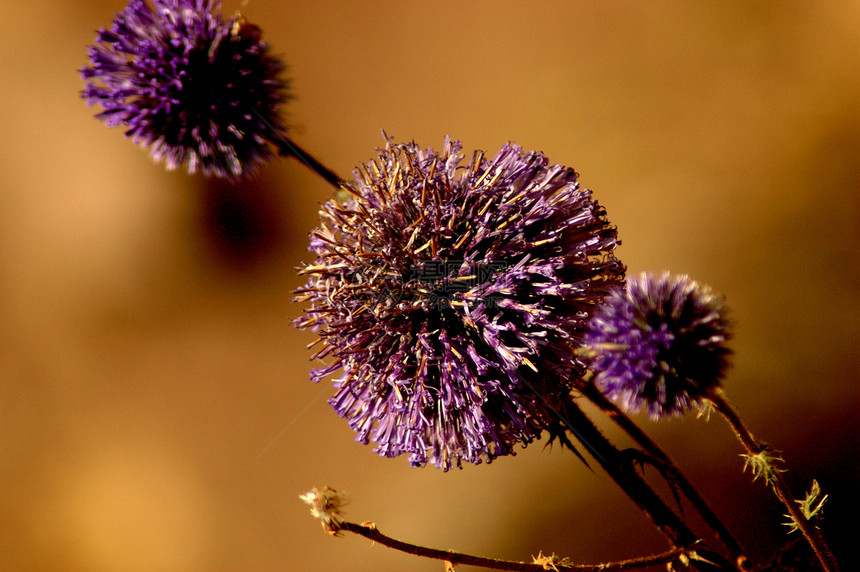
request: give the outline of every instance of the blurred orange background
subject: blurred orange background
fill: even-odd
[[[589,471],[568,452],[535,444],[515,457],[446,474],[375,456],[324,403],[330,389],[308,382],[310,334],[290,327],[302,309],[290,300],[318,206],[332,191],[295,161],[276,160],[239,188],[162,168],[115,129],[106,129],[78,96],[87,45],[125,4],[112,1],[6,0],[0,7],[0,487],[0,570],[175,571],[273,570],[437,572],[443,564],[400,554],[356,537],[330,538],[314,522],[297,496],[314,486],[328,485],[351,494],[350,520],[376,522],[384,533],[427,545],[522,561],[541,550],[587,564],[663,551],[665,542],[601,471]],[[574,167],[620,229],[620,257],[631,271],[684,272],[726,294],[736,325],[735,366],[724,386],[752,430],[784,452],[793,489],[801,497],[816,477],[830,497],[823,526],[848,571],[858,562],[850,540],[857,532],[860,352],[860,5],[856,2],[357,2],[252,0],[242,12],[289,63],[294,98],[285,111],[294,139],[344,176],[384,143],[379,131],[437,148],[447,133],[491,155],[508,139]],[[743,473],[739,447],[721,419],[654,422],[641,423],[676,459],[756,558],[767,556],[785,537],[783,510],[762,484]],[[626,442],[614,427],[599,419],[610,438]],[[224,3],[228,15],[240,6],[238,0]]]

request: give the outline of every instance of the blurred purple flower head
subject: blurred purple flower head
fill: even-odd
[[[585,344],[591,349],[590,367],[595,373],[595,382],[607,396],[629,411],[635,412],[645,407],[652,418],[682,414],[707,397],[709,392],[718,386],[728,366],[729,350],[725,344],[730,334],[723,298],[685,275],[671,276],[668,272],[657,277],[647,273],[627,279],[626,288],[615,290],[594,314],[585,335]]]
[[[460,142],[447,139],[441,152],[389,141],[376,160],[357,169],[346,202],[329,201],[320,210],[320,226],[312,232],[310,249],[317,258],[301,270],[310,280],[296,292],[298,301],[311,303],[295,326],[317,332],[323,347],[313,357],[332,357],[332,363],[311,373],[315,382],[341,369],[330,403],[357,433],[357,442],[376,442],[375,452],[388,458],[407,453],[413,467],[429,462],[445,470],[464,461],[478,463],[514,453],[515,444],[533,442],[552,419],[553,409],[569,397],[569,390],[586,371],[576,354],[588,317],[612,285],[622,282],[625,268],[612,254],[619,241],[603,210],[577,182],[577,173],[561,165],[549,166],[546,156],[507,143],[490,161],[478,150],[464,166]]]
[[[80,71],[87,83],[81,95],[90,105],[99,104],[104,110],[96,115],[109,126],[124,125],[133,141],[148,149],[156,160],[165,162],[169,170],[187,162],[189,172],[200,170],[205,174],[234,179],[249,175],[272,154],[267,140],[280,138],[285,130],[277,114],[277,106],[286,99],[286,83],[277,76],[285,67],[281,61],[269,54],[268,45],[261,41],[259,28],[246,23],[239,15],[224,21],[218,0],[154,0],[152,7],[144,0],[133,0],[115,18],[110,29],[102,28],[88,52],[91,64]]]

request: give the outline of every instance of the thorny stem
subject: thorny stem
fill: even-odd
[[[538,393],[524,377],[520,378],[540,399],[544,401],[557,416],[563,431],[568,431],[577,438],[582,445],[593,456],[616,483],[650,518],[652,522],[672,543],[673,547],[684,546],[688,547],[702,542],[687,526],[663,501],[643,478],[636,471],[631,458],[625,458],[622,452],[609,442],[591,421],[571,399],[567,401],[558,409],[550,405],[539,391]],[[720,555],[703,545],[700,554],[694,553],[693,566],[701,570],[742,570],[743,561],[738,560],[737,567],[733,566]],[[580,459],[585,460],[568,440],[566,443]]]
[[[631,461],[627,458],[602,434],[585,414],[572,402],[568,402],[561,412],[568,424],[576,430],[576,434],[580,441],[616,483],[650,518],[655,525],[672,543],[676,547],[691,547],[699,543],[699,549],[687,548],[698,557],[693,558],[691,564],[698,569],[707,571],[726,570],[738,570],[721,556],[705,546],[701,545],[701,541],[692,531],[665,503],[637,472]]]
[[[707,524],[717,535],[729,551],[741,570],[749,569],[748,561],[739,543],[711,508],[707,502],[691,484],[667,454],[624,413],[604,396],[594,384],[589,384],[581,391],[602,410],[646,452],[662,464],[662,468],[668,473],[668,478],[678,486]]]
[[[801,511],[780,471],[773,471],[770,479],[774,492],[778,498],[788,510],[789,514],[813,549],[825,572],[839,572],[838,564],[820,532],[806,517]],[[727,401],[721,390],[716,390],[708,397],[718,412],[725,418],[750,456],[756,456],[767,450],[767,445],[755,437],[746,427],[737,413]]]
[[[594,565],[571,564],[564,560],[552,557],[538,558],[532,563],[502,560],[476,556],[453,551],[425,547],[394,539],[383,534],[371,523],[358,524],[345,521],[338,524],[337,531],[347,531],[367,538],[374,542],[405,553],[448,562],[452,564],[460,564],[481,567],[490,569],[529,572],[543,572],[547,570],[598,571],[633,570],[661,564],[667,564],[684,557],[685,549],[678,547],[666,552],[651,556]]]

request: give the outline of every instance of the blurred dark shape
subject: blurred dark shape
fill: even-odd
[[[203,235],[218,263],[229,270],[248,271],[266,262],[284,240],[284,223],[279,213],[279,206],[275,198],[273,190],[258,180],[241,184],[232,184],[226,180],[212,178],[205,181],[201,198],[200,213]]]

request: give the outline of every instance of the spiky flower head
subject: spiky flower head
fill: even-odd
[[[691,280],[688,276],[665,273],[658,276],[646,273],[627,279],[626,287],[615,290],[593,316],[585,336],[585,343],[589,349],[591,369],[595,372],[595,382],[607,396],[629,411],[637,411],[644,407],[652,418],[683,413],[707,398],[709,391],[717,387],[728,366],[729,351],[725,344],[730,334],[723,298],[708,287]]]
[[[99,104],[103,109],[97,116],[109,126],[124,125],[134,142],[148,149],[157,161],[164,161],[170,170],[186,162],[189,172],[201,170],[204,174],[236,179],[251,173],[272,154],[267,140],[280,138],[284,130],[276,109],[285,98],[286,83],[277,76],[285,67],[282,61],[272,56],[257,27],[247,23],[238,15],[224,20],[219,0],[153,0],[152,6],[144,0],[132,0],[115,18],[110,29],[102,28],[88,52],[91,65],[81,69],[81,76],[88,81],[81,95],[90,105]]]
[[[577,173],[561,165],[549,166],[545,156],[508,143],[490,161],[478,150],[464,166],[460,142],[447,139],[441,152],[389,141],[376,160],[355,170],[355,182],[344,187],[351,197],[342,204],[331,200],[320,211],[321,225],[312,233],[310,248],[317,258],[300,271],[310,277],[296,299],[312,303],[295,325],[316,330],[323,345],[314,357],[332,357],[331,364],[311,372],[315,382],[341,369],[330,404],[352,426],[360,443],[376,442],[375,452],[388,458],[407,453],[414,467],[430,462],[445,470],[464,461],[478,463],[513,453],[514,444],[533,442],[552,419],[553,411],[586,369],[575,353],[588,316],[610,287],[623,279],[624,268],[612,253],[618,242],[603,210],[577,182]]]

